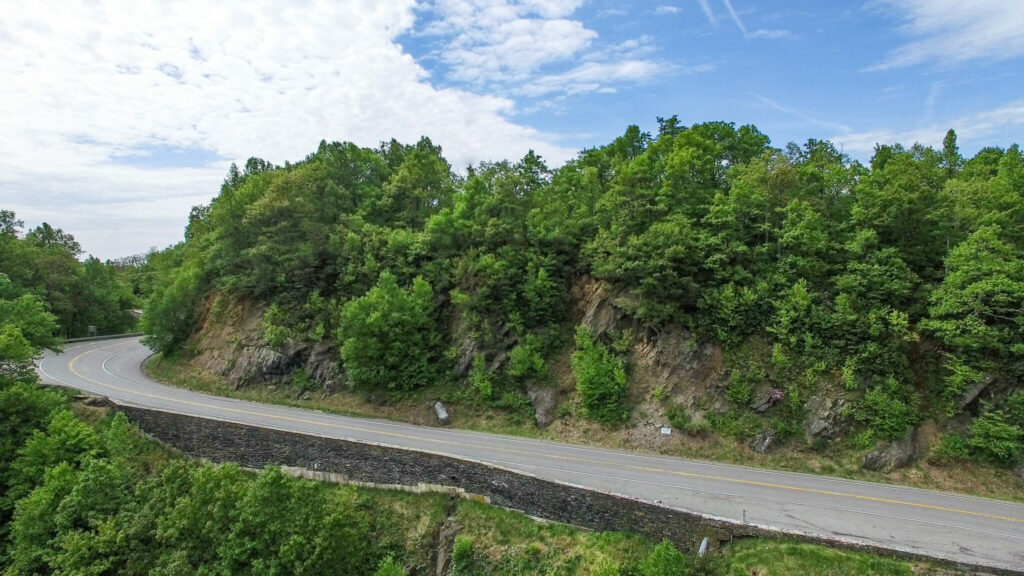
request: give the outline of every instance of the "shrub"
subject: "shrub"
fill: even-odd
[[[473,539],[471,537],[463,535],[457,535],[453,545],[452,560],[452,574],[456,576],[473,574],[475,555]]]
[[[726,390],[726,394],[729,401],[739,406],[749,406],[751,399],[753,386],[751,382],[752,378],[750,373],[738,370],[733,370]]]
[[[677,550],[675,546],[667,540],[663,540],[639,565],[639,573],[643,576],[688,576],[690,572],[690,563],[687,557]]]
[[[374,574],[374,576],[405,576],[406,573],[402,565],[391,556],[387,556],[380,564]]]
[[[572,371],[576,380],[576,387],[581,397],[586,416],[596,421],[608,424],[624,421],[628,418],[628,410],[625,405],[627,386],[627,379],[624,360],[616,355],[604,345],[597,341],[585,326],[578,326],[576,333],[576,349],[571,358]]]
[[[1019,390],[1010,396],[1007,400],[1007,415],[1011,423],[1024,428],[1024,390]]]
[[[547,375],[547,366],[541,351],[542,344],[539,338],[531,334],[525,337],[523,341],[515,346],[510,352],[507,372],[509,376],[517,380],[544,379]]]
[[[490,400],[494,394],[493,382],[490,374],[487,370],[484,355],[479,353],[474,356],[472,368],[469,375],[469,383],[474,392],[481,398],[485,400]]]
[[[971,427],[971,436],[968,442],[973,451],[983,459],[1002,465],[1010,466],[1020,458],[1023,450],[1024,431],[1020,427],[1007,422],[1007,415],[1001,410],[988,410],[983,414],[973,420]]]
[[[939,442],[934,448],[928,462],[940,465],[967,460],[970,456],[970,449],[966,438],[959,434],[946,434],[941,437]]]
[[[664,403],[668,396],[667,389],[663,386],[659,386],[654,389],[653,394],[654,399],[659,403]]]
[[[339,336],[342,357],[353,388],[374,389],[388,389],[394,391],[408,391],[426,384],[437,378],[441,372],[440,368],[439,339],[433,319],[434,293],[429,283],[418,277],[409,291],[400,288],[395,277],[390,272],[383,272],[376,286],[363,296],[350,301],[342,309]]]
[[[666,417],[673,428],[680,430],[686,430],[692,425],[692,419],[688,412],[680,404],[671,404],[666,410]]]
[[[874,436],[888,440],[894,440],[903,436],[908,428],[916,422],[917,407],[914,399],[906,399],[909,395],[895,379],[890,377],[884,383],[877,385],[866,393],[855,415],[856,419],[864,424],[873,432]]]

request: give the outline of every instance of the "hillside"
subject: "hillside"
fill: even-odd
[[[532,153],[519,161],[482,164],[458,175],[426,137],[414,146],[388,142],[375,149],[325,142],[302,162],[277,167],[256,158],[231,171],[213,202],[193,209],[183,243],[161,254],[144,320],[149,342],[170,359],[239,390],[319,400],[331,407],[424,422],[435,399],[448,401],[457,422],[649,449],[715,456],[797,451],[801,458],[856,458],[858,465],[883,472],[925,458],[936,467],[997,469],[1019,466],[1024,436],[1024,346],[1024,266],[1020,257],[1024,219],[1024,163],[1019,148],[986,148],[969,160],[960,156],[951,130],[942,150],[882,144],[867,167],[850,160],[825,140],[775,149],[757,128],[717,122],[684,127],[674,118],[660,120],[656,136],[631,126],[622,137],[553,171]],[[675,430],[668,441],[658,429],[667,423]]]

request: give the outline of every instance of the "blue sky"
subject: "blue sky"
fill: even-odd
[[[575,149],[607,143],[631,123],[653,131],[658,116],[678,115],[684,124],[715,120],[755,124],[779,146],[812,138],[831,138],[853,157],[867,162],[875,142],[938,143],[948,127],[959,129],[965,154],[987,145],[1006,146],[1020,139],[1019,104],[1024,95],[1019,32],[1005,25],[1005,20],[1021,22],[1020,2],[922,2],[750,2],[742,0],[689,0],[672,3],[593,1],[582,3],[564,19],[578,22],[591,33],[584,47],[565,58],[554,58],[530,70],[525,79],[507,69],[484,79],[466,80],[459,60],[446,57],[457,34],[431,33],[446,16],[438,6],[420,11],[415,27],[397,40],[430,74],[434,84],[498,94],[516,100],[515,120],[556,136],[558,143]],[[533,94],[521,88],[539,79],[569,74],[583,63],[610,65],[625,60],[643,63],[635,75],[613,73],[597,78],[594,86],[561,85],[564,90]],[[977,130],[977,117],[1010,106],[1016,120]]]
[[[596,0],[314,0],[301,4],[269,0],[150,2],[39,0],[13,3],[0,24],[0,135],[0,207],[14,210],[31,227],[45,220],[74,234],[89,253],[109,259],[180,241],[190,207],[212,199],[229,165],[255,155],[277,163],[303,158],[321,139],[351,141],[368,147],[393,137],[408,143],[428,134],[458,169],[483,160],[517,159],[533,148],[556,167],[584,148],[607,144],[632,123],[654,132],[658,116],[678,115],[683,124],[715,120],[755,124],[777,145],[827,137],[852,157],[867,162],[876,143],[939,144],[948,127],[958,130],[962,152],[1020,142],[1024,120],[1024,2],[1013,0],[871,0],[850,2],[690,0],[667,3]]]

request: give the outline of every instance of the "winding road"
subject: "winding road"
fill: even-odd
[[[550,479],[773,529],[861,543],[954,561],[1024,572],[1024,505],[950,493],[634,453],[484,433],[410,425],[380,420],[332,415],[309,410],[256,403],[199,393],[161,384],[142,374],[141,365],[151,352],[135,338],[69,344],[61,354],[49,354],[40,361],[38,370],[44,382],[70,387],[130,405],[255,426],[431,452],[488,463]]]

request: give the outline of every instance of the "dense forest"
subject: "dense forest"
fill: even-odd
[[[755,127],[716,122],[684,126],[674,117],[660,120],[657,135],[632,127],[608,146],[587,150],[554,171],[532,152],[517,162],[483,163],[459,175],[427,137],[410,146],[391,141],[375,149],[325,142],[303,161],[278,166],[253,158],[240,170],[233,165],[216,199],[191,211],[184,242],[161,253],[144,322],[150,343],[166,354],[185,349],[203,317],[216,315],[232,302],[256,302],[264,311],[265,341],[278,348],[320,342],[334,349],[352,390],[404,394],[438,381],[463,383],[467,394],[498,409],[529,409],[524,386],[546,382],[551,358],[568,344],[580,409],[588,417],[612,426],[629,420],[630,348],[640,337],[654,338],[667,327],[682,327],[726,350],[762,350],[734,368],[726,392],[734,414],[747,412],[753,389],[768,381],[775,406],[745,433],[768,427],[781,438],[795,438],[809,397],[828,383],[837,384],[859,445],[898,439],[927,417],[949,424],[939,452],[945,457],[1012,465],[1021,458],[1024,420],[1024,162],[1020,148],[986,148],[964,159],[951,129],[941,150],[920,146],[878,145],[868,167],[845,156],[826,140],[777,148]],[[581,277],[594,277],[624,290],[617,302],[641,328],[600,334],[574,324],[571,291]],[[468,334],[481,343],[469,368],[456,369],[462,340]],[[719,415],[711,424],[748,421]],[[688,416],[676,409],[675,420],[685,427]],[[491,361],[502,346],[510,351],[498,361]]]
[[[24,224],[10,210],[0,210],[0,324],[4,329],[13,330],[14,319],[23,316],[27,310],[40,307],[53,316],[57,327],[48,335],[65,338],[87,336],[89,327],[94,326],[97,334],[115,334],[129,331],[135,327],[136,319],[132,312],[141,306],[140,297],[149,293],[143,279],[149,274],[139,274],[146,263],[146,257],[129,258],[119,261],[102,262],[92,257],[79,261],[83,251],[74,236],[44,223],[22,235]]]

